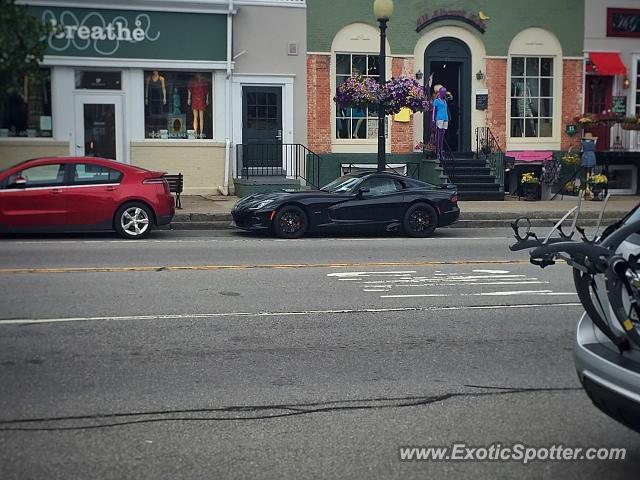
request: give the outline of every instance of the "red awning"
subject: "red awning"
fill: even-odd
[[[627,75],[627,70],[618,53],[610,52],[590,52],[589,56],[592,64],[587,64],[587,72],[596,74],[597,75]]]

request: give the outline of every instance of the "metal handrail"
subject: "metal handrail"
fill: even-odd
[[[491,131],[489,127],[476,127],[476,158],[479,158],[481,154],[489,164],[491,172],[498,182],[500,192],[504,192],[504,184],[505,166],[504,159],[505,155],[500,146],[498,141]]]
[[[446,139],[443,140],[444,150],[444,159],[440,160],[440,164],[448,178],[450,183],[454,183],[455,172],[456,168],[455,156]]]
[[[561,187],[551,198],[551,200],[553,200],[559,195],[565,196],[564,195],[564,190],[567,184],[571,183],[569,182],[574,182],[578,177],[578,175],[582,173],[586,173],[587,169],[586,167],[581,166],[581,167],[577,169],[569,179],[563,183]]]
[[[294,178],[303,180],[306,184],[316,188],[320,188],[320,166],[322,158],[303,144],[257,143],[236,144],[236,171],[239,178],[274,176]]]

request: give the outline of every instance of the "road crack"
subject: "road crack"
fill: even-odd
[[[451,392],[438,395],[425,396],[387,397],[319,402],[245,406],[232,406],[215,408],[187,409],[66,416],[0,420],[0,431],[36,432],[101,429],[131,425],[162,422],[247,421],[268,420],[302,415],[346,411],[379,410],[433,405],[457,398],[480,398],[484,397],[551,392],[581,391],[581,387],[550,387],[528,388],[471,385],[464,385],[469,388],[493,390],[486,392]]]

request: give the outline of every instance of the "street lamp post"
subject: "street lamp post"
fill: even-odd
[[[374,14],[379,23],[380,35],[379,71],[379,82],[381,86],[385,84],[386,80],[386,33],[387,23],[393,12],[393,0],[375,0],[373,6]],[[384,107],[381,103],[378,108],[378,148],[377,171],[382,173],[386,167],[385,151],[386,149],[385,128],[385,111]]]

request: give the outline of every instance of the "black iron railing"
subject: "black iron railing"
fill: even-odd
[[[321,157],[301,144],[251,143],[236,144],[236,173],[239,178],[264,177],[274,176],[301,179],[308,185],[319,189]]]
[[[445,139],[443,145],[444,146],[443,153],[443,157],[440,161],[440,164],[448,178],[451,183],[455,183],[456,163],[454,154],[447,141]]]
[[[505,160],[505,156],[499,145],[499,143],[491,131],[489,127],[478,127],[476,130],[476,158],[481,158],[486,160],[490,167],[492,175],[495,177],[500,187],[500,192],[504,191]]]

